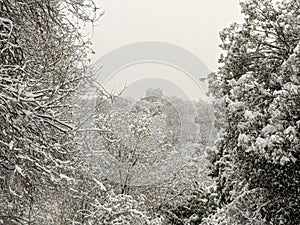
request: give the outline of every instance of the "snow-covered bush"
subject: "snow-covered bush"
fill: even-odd
[[[158,225],[162,224],[162,219],[163,218],[159,217],[152,219],[146,209],[143,196],[141,196],[137,199],[135,199],[129,195],[120,194],[116,194],[112,191],[106,192],[105,199],[95,199],[95,203],[92,203],[92,208],[87,211],[83,209],[80,213],[84,215],[88,219],[86,224],[109,225],[130,225],[134,224],[141,225]]]

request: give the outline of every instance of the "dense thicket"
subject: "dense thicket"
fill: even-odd
[[[134,197],[118,193],[109,186],[105,187],[100,181],[99,171],[91,165],[91,160],[86,149],[79,148],[80,142],[77,137],[78,127],[73,127],[72,122],[75,118],[72,108],[76,107],[73,93],[78,90],[79,84],[84,82],[89,64],[88,55],[90,51],[89,43],[80,32],[86,23],[93,23],[100,16],[92,0],[79,1],[75,0],[5,0],[0,2],[0,224],[48,225],[85,224],[127,224],[156,225],[161,224],[161,218],[152,218],[148,212],[143,196]]]
[[[71,147],[70,120],[68,96],[74,91],[78,81],[83,75],[86,69],[88,61],[86,56],[89,51],[88,43],[83,39],[79,32],[79,23],[88,22],[94,22],[96,9],[92,1],[80,1],[32,0],[2,0],[0,4],[0,191],[0,224],[31,224],[36,223],[40,224],[48,219],[40,215],[34,215],[37,211],[37,202],[45,203],[46,196],[50,193],[60,193],[58,191],[74,172],[76,165],[76,153]],[[40,208],[46,211],[49,205]]]
[[[223,54],[220,59],[221,66],[218,72],[212,76],[211,85],[215,96],[219,99],[218,106],[218,123],[223,129],[216,146],[217,153],[212,174],[218,177],[219,211],[206,222],[210,224],[299,224],[300,196],[299,190],[300,176],[300,74],[300,2],[296,0],[284,0],[274,5],[271,0],[250,0],[241,2],[242,12],[244,16],[244,23],[240,24],[235,23],[221,32]]]

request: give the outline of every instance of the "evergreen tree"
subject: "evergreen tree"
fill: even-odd
[[[217,152],[212,172],[217,178],[219,197],[219,210],[203,224],[299,224],[300,198],[299,188],[300,180],[300,106],[300,2],[296,0],[285,0],[274,5],[271,0],[249,0],[241,2],[244,24],[233,24],[221,32],[222,45],[223,53],[220,58],[221,66],[217,74],[212,74],[211,87],[214,88],[213,93],[220,101],[218,111],[221,116],[217,116],[219,124],[223,127],[222,132],[216,146]]]

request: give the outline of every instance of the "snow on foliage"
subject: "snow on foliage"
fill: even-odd
[[[70,120],[70,103],[68,98],[77,86],[78,81],[86,71],[88,61],[85,56],[89,51],[88,43],[78,32],[78,24],[71,23],[70,17],[76,18],[81,21],[92,22],[94,14],[90,16],[83,11],[93,6],[92,1],[85,1],[81,3],[77,1],[13,1],[5,0],[0,3],[1,14],[0,19],[0,167],[0,218],[1,224],[34,224],[40,210],[34,210],[39,199],[48,196],[49,192],[64,187],[62,183],[71,181],[77,154],[72,149],[72,138]],[[66,18],[66,14],[71,16]]]
[[[244,18],[244,24],[232,24],[229,28],[225,28],[220,34],[223,52],[220,58],[221,67],[217,73],[211,75],[210,87],[214,89],[210,92],[221,101],[218,111],[217,121],[224,129],[217,147],[218,152],[215,158],[212,174],[217,176],[219,195],[219,209],[216,213],[206,220],[204,224],[299,224],[299,209],[300,155],[299,151],[300,143],[299,131],[300,109],[300,81],[299,77],[300,59],[299,49],[300,41],[300,6],[298,0],[283,0],[274,5],[271,0],[249,0],[241,2],[242,11]]]
[[[141,195],[139,199],[135,200],[132,196],[120,194],[118,195],[113,192],[108,192],[106,197],[106,201],[102,202],[96,199],[93,205],[93,209],[87,212],[82,212],[87,219],[87,224],[116,225],[129,225],[133,224],[146,225],[162,225],[162,218],[158,217],[154,219],[151,219],[146,210],[144,204],[144,200]]]

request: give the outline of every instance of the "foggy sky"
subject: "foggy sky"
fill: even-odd
[[[92,40],[94,42],[93,48],[96,53],[92,58],[96,60],[109,51],[120,46],[134,42],[145,41],[162,41],[172,43],[187,49],[197,55],[207,66],[211,70],[217,70],[217,59],[220,53],[218,46],[220,43],[218,33],[221,29],[229,25],[235,21],[242,21],[238,0],[174,0],[97,0],[98,6],[105,10],[104,16],[99,20],[94,28]]]
[[[107,53],[118,47],[136,42],[147,41],[155,41],[166,42],[177,45],[193,53],[207,66],[210,71],[216,71],[218,58],[221,51],[218,46],[220,42],[218,33],[233,22],[241,22],[239,0],[150,0],[95,0],[98,4],[105,12],[104,16],[97,22],[93,29],[87,29],[86,32],[92,33],[93,50],[97,53],[92,56],[92,60],[96,61]],[[146,73],[156,75],[153,77],[170,77],[169,81],[174,83],[193,99],[203,98],[205,90],[202,91],[192,86],[189,80],[179,82],[174,79],[173,72],[166,73],[164,69],[152,67],[146,70],[140,70],[133,74],[120,71],[117,75],[108,91],[115,90],[119,90],[126,85],[130,84],[128,77],[135,76],[135,80],[142,78],[141,74]]]

